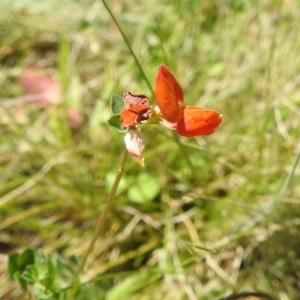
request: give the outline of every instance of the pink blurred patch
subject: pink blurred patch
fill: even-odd
[[[41,107],[45,107],[49,104],[55,104],[61,102],[61,92],[60,87],[56,80],[49,76],[44,74],[35,67],[27,67],[23,72],[20,78],[20,83],[23,89],[25,95],[28,102],[32,102]]]
[[[79,129],[81,126],[83,122],[82,116],[81,116],[77,110],[73,108],[69,108],[68,111],[68,118],[70,126],[75,129]]]

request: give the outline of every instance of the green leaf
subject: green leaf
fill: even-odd
[[[75,272],[79,266],[80,262],[79,258],[75,255],[72,255],[68,257],[70,264],[70,265]]]
[[[40,261],[35,263],[35,267],[37,272],[37,278],[38,276],[39,280],[41,280],[45,279],[48,275],[48,266],[46,261]]]
[[[47,262],[48,270],[48,277],[44,280],[44,284],[48,289],[52,288],[53,285],[56,278],[57,273],[57,269],[56,259],[55,255],[51,255],[48,260]]]
[[[19,256],[17,264],[18,262],[18,265],[19,269],[24,270],[27,265],[33,265],[35,260],[34,255],[34,251],[31,249],[27,249]]]
[[[114,115],[109,118],[108,122],[111,127],[116,131],[122,133],[128,132],[126,131],[128,130],[124,130],[122,126],[120,118],[120,114],[116,114],[118,115]]]
[[[22,277],[20,271],[17,271],[14,275],[14,280],[18,281],[20,285],[23,290],[23,291],[27,291],[27,283]]]
[[[32,284],[40,279],[38,279],[38,274],[36,269],[35,266],[28,266],[24,272],[22,274],[22,279],[24,279],[27,283]]]
[[[147,173],[142,173],[138,175],[137,179],[136,184],[131,187],[128,191],[128,197],[131,201],[141,203],[151,202],[158,194],[160,190],[160,186],[158,181],[157,178]]]
[[[111,97],[110,104],[111,110],[114,115],[119,114],[120,114],[124,107],[124,103],[123,99],[120,95],[114,94],[112,94]]]
[[[50,299],[52,298],[53,300],[53,292],[45,287],[45,286],[38,282],[33,285],[33,288],[35,292],[38,297],[38,299],[43,300]]]
[[[19,255],[18,253],[14,253],[10,255],[9,256],[8,265],[8,269],[9,277],[10,275],[11,279],[13,279],[15,272],[19,271],[18,270],[18,263],[17,263]]]
[[[58,257],[57,264],[57,268],[55,269],[59,270],[59,273],[63,276],[67,277],[71,277],[74,273],[74,271],[71,265],[65,262],[62,258]]]

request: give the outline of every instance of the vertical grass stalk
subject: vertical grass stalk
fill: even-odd
[[[72,282],[74,282],[82,271],[84,270],[88,257],[93,250],[96,241],[102,230],[106,220],[111,207],[113,201],[115,197],[117,189],[119,185],[121,179],[124,173],[126,162],[127,162],[128,154],[127,150],[125,150],[122,156],[119,168],[114,182],[107,199],[104,209],[99,218],[96,226],[94,234],[90,243],[87,251],[81,262],[80,266],[79,267],[73,278]]]
[[[118,28],[118,29],[122,36],[128,48],[138,67],[141,74],[148,86],[153,96],[154,96],[154,92],[152,86],[149,81],[143,70],[143,69],[129,42],[124,32],[119,24],[117,20],[108,6],[105,1],[106,0],[102,0],[103,3],[111,17],[114,22]]]

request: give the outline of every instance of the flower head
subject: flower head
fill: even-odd
[[[207,110],[201,107],[187,106],[179,107],[183,103],[184,95],[180,85],[174,76],[167,67],[162,64],[159,69],[156,79],[155,88],[155,96],[157,104],[161,112],[161,118],[165,121],[164,124],[167,124],[167,127],[174,129],[181,135],[188,137],[207,135],[213,133],[222,121],[222,116],[214,110]]]
[[[184,99],[184,93],[178,81],[167,67],[162,64],[159,68],[158,73],[156,77],[154,95],[158,107],[153,108],[149,104],[149,98],[143,94],[133,94],[127,91],[124,92],[123,100],[120,96],[112,97],[111,104],[112,110],[114,114],[109,121],[110,125],[118,131],[128,130],[125,136],[125,141],[126,147],[129,153],[137,158],[141,165],[144,165],[144,160],[141,153],[144,149],[144,137],[140,130],[140,125],[159,124],[159,123],[172,130],[176,130],[178,134],[187,137],[192,137],[208,135],[214,132],[222,121],[222,115],[215,111],[194,106],[182,106]]]

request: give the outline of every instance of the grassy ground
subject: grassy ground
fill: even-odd
[[[83,291],[74,299],[216,299],[244,291],[263,291],[281,300],[300,299],[300,251],[299,242],[300,168],[297,164],[300,151],[300,55],[300,2],[295,0],[170,1],[166,0],[130,1],[107,1],[126,35],[152,86],[159,66],[164,62],[177,77],[185,92],[185,103],[214,109],[223,114],[223,123],[213,135],[203,138],[187,139],[159,126],[143,127],[146,143],[144,168],[140,167],[133,158],[129,158],[122,183],[105,227],[105,231],[98,240],[82,277]],[[10,280],[7,271],[8,254],[22,251],[26,248],[40,249],[47,255],[57,252],[64,258],[73,255],[83,258],[99,215],[103,209],[124,148],[123,135],[111,130],[106,121],[110,117],[109,101],[111,93],[123,95],[124,90],[149,95],[154,106],[152,94],[118,30],[101,1],[52,1],[3,0],[0,19],[0,101],[0,133],[0,299],[25,299],[17,283]],[[22,103],[22,92],[19,81],[22,69],[33,64],[60,81],[64,102],[44,108]],[[78,130],[71,129],[65,113],[72,106],[77,108],[84,118],[83,126]],[[205,251],[196,246],[206,247],[217,252]]]

